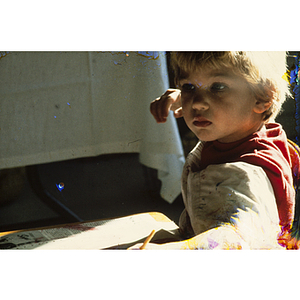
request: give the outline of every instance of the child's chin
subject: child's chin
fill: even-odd
[[[191,130],[199,140],[205,142],[215,141],[217,138],[217,136],[213,134],[212,134],[211,130],[209,133],[207,129],[200,130],[196,130],[195,129],[196,128],[190,128]]]

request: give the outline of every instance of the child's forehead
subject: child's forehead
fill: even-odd
[[[220,77],[235,78],[239,75],[240,75],[237,69],[233,67],[217,66],[213,66],[209,64],[204,64],[206,65],[201,65],[190,69],[182,70],[181,74],[180,75],[180,79],[185,79],[193,77]]]

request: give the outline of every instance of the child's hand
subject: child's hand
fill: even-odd
[[[182,117],[181,97],[181,93],[180,90],[176,89],[168,89],[163,95],[152,102],[150,106],[150,110],[152,114],[157,122],[158,123],[165,123],[170,110],[174,111],[174,116],[177,118]]]

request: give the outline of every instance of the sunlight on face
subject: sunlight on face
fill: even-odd
[[[187,77],[180,80],[179,83],[181,91],[183,115],[188,126],[196,135],[201,141],[211,141],[216,140],[226,143],[236,141],[251,134],[259,129],[262,125],[262,116],[254,111],[257,102],[246,81],[241,77],[237,75],[230,69],[225,69],[221,70],[205,67],[200,70],[190,73]]]

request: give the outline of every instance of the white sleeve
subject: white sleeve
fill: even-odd
[[[185,190],[183,194],[186,208],[195,234],[198,235],[207,231],[213,228],[224,226],[233,226],[235,230],[251,249],[264,248],[275,248],[278,246],[277,241],[277,235],[279,232],[279,218],[273,189],[269,180],[262,168],[247,163],[239,162],[216,165],[210,165],[205,170],[198,172],[193,172],[189,169],[185,175]]]

